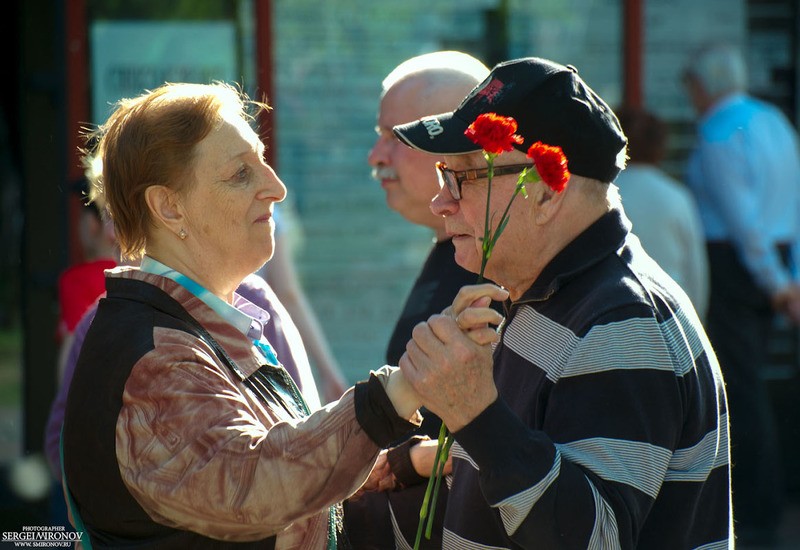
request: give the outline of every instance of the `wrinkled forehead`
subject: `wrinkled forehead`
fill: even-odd
[[[221,147],[225,149],[238,146],[237,144],[243,140],[253,148],[259,147],[261,143],[259,137],[247,119],[243,118],[241,111],[231,109],[224,109],[219,112],[219,118],[207,136],[195,146],[195,156],[207,153],[209,148],[214,149]]]

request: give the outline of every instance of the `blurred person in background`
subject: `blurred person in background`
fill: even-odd
[[[747,95],[746,65],[740,51],[727,44],[709,44],[690,57],[682,75],[685,88],[697,115],[697,142],[688,162],[686,179],[697,200],[707,242],[710,271],[710,297],[707,321],[708,333],[723,370],[727,386],[731,420],[734,506],[739,542],[768,544],[774,541],[784,506],[783,469],[774,414],[762,373],[768,358],[768,342],[776,313],[796,324],[800,321],[800,279],[796,268],[800,246],[800,147],[796,131],[776,107]]]
[[[53,401],[45,430],[44,454],[53,479],[54,488],[51,500],[51,513],[55,524],[65,524],[66,511],[61,484],[61,471],[59,455],[59,441],[67,390],[76,358],[74,343],[77,337],[78,349],[85,333],[80,324],[82,317],[95,308],[97,300],[105,293],[105,270],[115,268],[120,262],[119,249],[112,222],[106,212],[104,202],[93,195],[91,182],[96,176],[99,166],[87,157],[85,161],[84,174],[71,190],[79,196],[82,207],[79,212],[77,229],[82,255],[82,260],[70,266],[60,274],[57,285],[58,293],[59,313],[57,338],[59,347],[56,372],[58,389]]]
[[[404,352],[414,326],[446,308],[461,287],[475,282],[476,276],[455,263],[452,239],[446,232],[443,218],[431,212],[430,205],[432,199],[440,190],[435,168],[436,158],[421,151],[411,149],[397,139],[391,130],[395,125],[454,108],[490,71],[481,61],[465,53],[454,51],[440,51],[417,56],[404,61],[388,74],[383,81],[376,128],[377,138],[368,156],[373,178],[379,182],[385,193],[387,205],[408,221],[431,229],[433,233],[433,246],[407,298],[402,312],[396,323],[386,351],[387,364],[396,365]]]
[[[59,341],[63,341],[73,330],[84,313],[105,290],[105,281],[104,270],[114,268],[119,263],[119,252],[112,223],[101,209],[97,202],[89,201],[88,177],[84,176],[74,186],[73,192],[79,195],[82,206],[79,213],[77,230],[82,256],[82,260],[72,265],[61,273],[58,279],[58,297],[59,309],[58,332]],[[87,166],[87,172],[92,169]]]
[[[628,164],[614,182],[619,189],[625,212],[633,224],[632,231],[640,240],[645,250],[688,294],[701,320],[705,320],[708,301],[708,265],[704,235],[697,206],[693,196],[686,186],[665,173],[660,167],[667,150],[668,128],[665,122],[652,113],[640,108],[623,106],[615,110],[623,130],[628,138]]]

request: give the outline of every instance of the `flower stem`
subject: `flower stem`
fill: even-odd
[[[438,496],[444,474],[444,470],[450,450],[454,441],[452,435],[447,431],[443,446],[438,451],[439,456],[438,463],[438,468],[436,472],[436,480],[431,500],[431,510],[429,514],[425,536],[429,541],[431,537],[435,514],[434,515],[435,506],[438,501]]]
[[[426,539],[431,540],[436,505],[441,485],[445,467],[454,439],[443,422],[439,433],[436,453],[431,474],[428,483],[419,515],[420,519],[413,549],[418,550],[424,529]],[[477,280],[478,285],[485,280],[484,273],[493,248],[503,230],[512,204],[517,195],[524,189],[524,180],[526,172],[522,172],[514,192],[505,209],[500,219],[497,230],[493,232],[490,226],[491,219],[490,212],[492,181],[494,173],[494,167],[493,162],[496,154],[483,152],[488,165],[487,176],[487,193],[484,230],[483,234],[481,267]]]
[[[416,535],[414,546],[414,550],[418,550],[422,534],[426,524],[426,519],[434,516],[436,500],[431,501],[431,497],[434,491],[434,487],[436,484],[437,474],[440,470],[441,450],[445,447],[447,439],[449,435],[446,426],[442,423],[439,431],[437,448],[431,473],[423,500],[419,515],[420,519]],[[426,537],[430,540],[430,528]],[[445,461],[447,455],[445,453]]]
[[[487,153],[483,153],[487,163],[487,200],[485,212],[485,219],[484,232],[482,246],[482,258],[480,272],[478,278],[478,283],[483,282],[485,269],[491,252],[490,243],[490,207],[492,182],[494,171],[493,160],[494,162],[494,155]]]

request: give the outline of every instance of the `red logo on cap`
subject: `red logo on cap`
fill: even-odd
[[[495,100],[502,90],[504,86],[504,83],[498,79],[493,79],[482,89],[477,92],[476,95],[477,98],[484,98],[487,102],[491,103]]]

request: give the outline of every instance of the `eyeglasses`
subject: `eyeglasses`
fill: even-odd
[[[445,163],[441,162],[436,162],[436,168],[439,179],[447,188],[454,200],[461,200],[461,185],[466,181],[471,181],[488,178],[489,169],[473,169],[458,171],[449,169]],[[528,164],[516,164],[494,167],[494,176],[499,176],[519,173],[524,169],[531,166]]]

